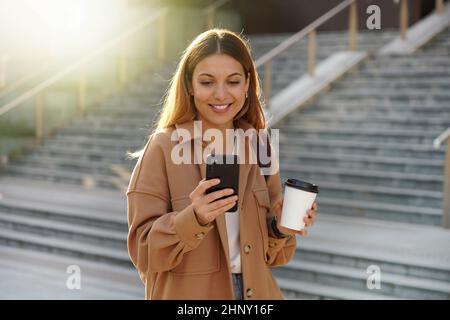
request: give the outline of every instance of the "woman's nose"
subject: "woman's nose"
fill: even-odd
[[[218,85],[220,86],[217,86],[215,91],[214,92],[214,98],[218,100],[224,100],[226,97],[226,88],[224,86]]]

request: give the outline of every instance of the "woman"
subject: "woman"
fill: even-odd
[[[256,130],[265,128],[265,120],[261,105],[258,79],[249,47],[241,37],[232,32],[221,29],[212,29],[198,36],[185,51],[172,80],[157,127],[144,148],[139,154],[139,159],[133,171],[127,193],[129,230],[128,241],[129,254],[145,286],[146,299],[283,299],[282,295],[269,268],[283,265],[289,262],[295,254],[296,242],[295,234],[305,235],[304,231],[299,232],[281,227],[278,223],[282,207],[281,184],[278,170],[265,178],[261,173],[258,164],[242,163],[240,167],[238,195],[231,195],[233,191],[227,189],[205,194],[206,190],[219,182],[215,179],[205,180],[205,161],[199,161],[198,152],[194,149],[200,145],[200,158],[208,144],[194,125],[200,123],[203,135],[209,129],[217,130],[225,135],[227,129]],[[173,150],[181,145],[187,147],[192,152],[194,161],[189,163],[175,163]],[[313,224],[317,207],[315,202],[304,221],[308,227]],[[228,212],[237,201],[238,208],[237,212]],[[234,148],[226,145],[225,153],[232,153]],[[250,150],[248,142],[244,142],[246,150]],[[274,217],[278,218],[274,226],[271,222]]]

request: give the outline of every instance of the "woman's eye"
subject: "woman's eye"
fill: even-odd
[[[199,83],[202,85],[208,86],[212,84],[213,82],[208,81],[204,81]],[[238,81],[229,81],[228,83],[231,85],[237,85],[241,83]]]

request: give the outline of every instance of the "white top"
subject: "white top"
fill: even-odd
[[[240,229],[239,214],[239,210],[233,212],[226,212],[225,217],[227,230],[230,261],[230,268],[232,273],[241,273],[241,264],[240,241],[240,237],[239,233]]]

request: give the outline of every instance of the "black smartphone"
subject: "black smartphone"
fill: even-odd
[[[207,194],[223,189],[230,188],[234,190],[233,194],[218,199],[215,201],[235,195],[238,195],[239,179],[239,164],[237,155],[208,155],[206,163],[207,163],[206,170],[206,180],[218,178],[220,179],[220,183],[206,190]],[[238,202],[236,202],[235,206],[228,211],[230,212],[237,211]]]

